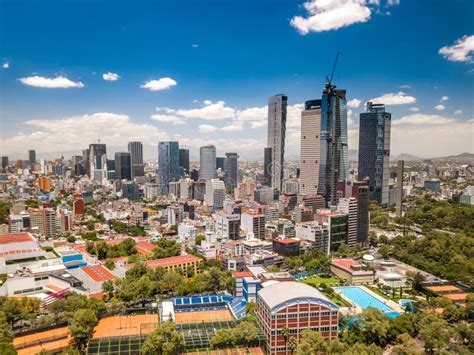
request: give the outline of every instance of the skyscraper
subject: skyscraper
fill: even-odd
[[[389,195],[390,163],[390,144],[391,114],[385,111],[385,106],[382,104],[374,104],[368,101],[366,113],[360,113],[359,136],[359,144],[358,177],[360,181],[369,177],[369,196],[370,200],[377,201],[380,206],[385,207],[388,205]]]
[[[34,150],[29,150],[28,153],[29,158],[29,162],[31,166],[35,166],[34,165],[36,162],[36,151]]]
[[[128,152],[130,152],[131,158],[131,169],[132,179],[135,177],[139,177],[144,175],[143,154],[143,147],[142,143],[137,141],[133,141],[128,143]]]
[[[130,180],[132,179],[131,170],[131,156],[130,152],[116,152],[115,155],[115,179],[118,180]]]
[[[234,189],[237,185],[238,179],[238,159],[239,157],[237,153],[225,153],[226,157],[224,163],[224,180],[226,188],[230,189]]]
[[[317,195],[318,190],[319,176],[320,146],[321,107],[321,100],[310,100],[305,102],[305,109],[301,114],[301,139],[300,162],[300,194],[307,196],[312,196]]]
[[[348,172],[349,165],[348,160],[348,143],[346,90],[336,90],[335,86],[328,82],[323,90],[321,106],[320,160],[320,168],[318,189],[318,193],[324,196],[328,206],[337,205],[337,187],[340,180],[346,179]]]
[[[161,192],[161,194],[168,194],[169,190],[169,183],[174,181],[178,181],[180,177],[179,162],[179,143],[175,141],[167,141],[165,142],[159,142],[158,149],[158,176]]]
[[[200,147],[200,168],[199,177],[204,180],[211,179],[216,177],[216,149],[214,145],[210,145]]]
[[[186,174],[190,174],[190,170],[189,167],[190,163],[189,154],[189,150],[180,148],[179,151],[179,164],[180,168],[182,168]]]
[[[2,156],[2,168],[6,168],[9,164],[9,160],[8,156]]]
[[[106,144],[97,143],[95,144],[90,144],[88,151],[89,156],[88,161],[89,167],[88,171],[89,173],[89,177],[94,180],[99,181],[106,177],[106,173],[104,168],[107,159],[106,154]]]
[[[272,148],[268,147],[267,147],[265,148],[264,149],[264,167],[263,165],[264,171],[264,178],[263,185],[266,186],[271,187],[271,183],[272,181],[271,176],[272,156]]]
[[[285,144],[287,109],[287,103],[288,97],[282,94],[278,94],[269,98],[268,103],[268,124],[267,147],[271,148],[271,158],[272,158],[270,167],[271,181],[271,187],[279,191],[282,189],[283,169],[284,162]]]
[[[219,169],[224,170],[225,158],[226,157],[216,157],[216,170]]]

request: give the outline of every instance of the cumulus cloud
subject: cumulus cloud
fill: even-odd
[[[167,123],[171,123],[175,125],[183,125],[185,124],[185,120],[175,115],[159,114],[155,114],[151,116],[151,119],[161,122]]]
[[[146,89],[147,89],[151,91],[158,91],[170,89],[172,87],[177,85],[177,82],[173,79],[168,77],[164,77],[157,80],[151,80],[146,82],[139,87]]]
[[[374,98],[370,100],[372,103],[390,105],[394,105],[411,104],[416,102],[416,98],[413,96],[407,95],[406,93],[399,91],[401,92],[395,93],[388,93],[383,95],[379,97]]]
[[[418,112],[421,110],[417,107],[412,107],[408,109],[412,112]]]
[[[218,130],[218,127],[211,125],[206,124],[203,124],[199,125],[199,132],[204,133],[210,133],[214,132]]]
[[[404,89],[410,89],[413,87],[411,85],[403,84],[405,85],[400,85],[399,88]]]
[[[102,75],[103,79],[103,80],[108,81],[116,81],[121,77],[116,73],[111,72],[107,72]]]
[[[378,12],[382,1],[376,0],[309,0],[303,4],[303,8],[307,11],[305,16],[295,16],[291,19],[290,23],[300,34],[305,35],[311,32],[320,32],[339,29],[357,23],[363,23],[369,21],[374,10]],[[399,4],[398,0],[388,0],[383,3],[385,7],[393,6]]]
[[[464,112],[460,109],[457,110],[453,113],[456,115],[462,115],[463,113]]]
[[[442,96],[440,100],[442,102],[449,100],[449,97],[447,96]]]
[[[472,53],[474,50],[474,35],[469,36],[465,35],[457,40],[453,45],[449,46],[445,46],[439,49],[439,54],[448,60],[453,61],[471,63],[473,62]]]
[[[64,76],[61,75],[54,78],[50,78],[39,76],[24,77],[19,79],[20,82],[26,85],[35,87],[44,88],[83,88],[84,84],[80,81],[76,82],[72,81]]]
[[[192,44],[192,48],[197,48],[200,46],[197,44]]]
[[[118,147],[125,147],[126,141],[136,140],[150,145],[154,145],[161,140],[169,140],[168,135],[155,126],[148,124],[135,123],[126,115],[111,113],[96,113],[80,116],[73,116],[56,119],[50,119],[30,120],[25,122],[25,129],[31,133],[19,133],[1,140],[2,144],[1,151],[7,153],[12,153],[24,151],[25,142],[33,146],[39,151],[43,152],[79,150],[87,147],[89,143],[96,142],[99,138],[109,146]]]
[[[445,106],[443,104],[439,104],[434,107],[434,108],[439,111],[441,111],[445,110]]]
[[[3,69],[8,69],[10,67],[10,63],[7,61],[3,63],[2,66]]]
[[[347,100],[347,105],[352,108],[358,108],[360,106],[361,102],[362,101],[356,98],[353,99],[348,101]]]
[[[411,115],[402,117],[402,118],[392,121],[392,125],[442,125],[452,123],[457,121],[453,118],[438,115],[418,114],[413,114]]]

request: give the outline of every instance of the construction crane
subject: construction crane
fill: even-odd
[[[335,71],[337,64],[339,56],[339,52],[337,52],[333,65],[330,77],[328,78],[326,75],[327,85],[329,87],[333,86],[332,85],[332,82]]]

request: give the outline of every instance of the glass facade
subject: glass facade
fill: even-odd
[[[163,194],[167,194],[169,191],[169,183],[174,181],[178,181],[180,177],[179,158],[179,142],[169,141],[167,142],[159,142],[158,149],[158,177],[162,195]]]

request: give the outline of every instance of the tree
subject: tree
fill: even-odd
[[[466,319],[469,320],[474,320],[474,295],[472,294],[468,295],[467,294],[466,300],[465,311]]]
[[[102,285],[102,289],[103,293],[107,294],[107,297],[110,299],[112,297],[115,290],[114,282],[111,280],[105,280]]]
[[[183,283],[183,276],[182,276],[178,273],[174,271],[170,271],[166,273],[165,273],[160,283],[160,289],[163,291],[170,291],[173,293],[177,286]]]
[[[445,320],[449,323],[456,323],[463,319],[465,315],[465,311],[459,307],[453,304],[451,304],[444,308],[442,315]]]
[[[201,245],[201,242],[205,240],[205,235],[203,234],[198,234],[195,239],[195,244],[197,245]]]
[[[2,311],[0,311],[0,342],[11,342],[13,338],[13,333],[10,324],[8,323],[6,314]]]
[[[89,309],[81,309],[76,311],[71,322],[69,326],[69,333],[74,339],[76,346],[80,351],[84,351],[90,338],[91,338],[97,321],[97,317],[93,310]]]
[[[234,329],[234,333],[237,338],[238,339],[243,341],[246,346],[247,347],[251,345],[254,341],[258,339],[258,330],[255,324],[251,322],[247,321],[241,321]]]
[[[141,348],[141,353],[145,355],[172,355],[177,354],[183,349],[185,344],[183,336],[180,332],[176,331],[174,323],[170,322],[165,322],[161,327],[157,328],[154,332],[149,334]]]
[[[424,342],[424,346],[426,353],[433,354],[436,350],[441,351],[449,342],[452,332],[447,322],[440,318],[434,314],[426,314],[419,322],[419,338]]]
[[[421,355],[423,351],[417,350],[415,349],[416,345],[416,341],[410,335],[405,333],[406,334],[399,334],[396,340],[397,345],[392,349],[392,354],[397,355]]]
[[[110,270],[114,270],[115,268],[115,264],[111,259],[107,259],[104,264],[105,264],[106,267]]]
[[[16,355],[17,353],[17,351],[13,344],[10,342],[0,342],[0,354],[5,355]]]
[[[300,343],[296,349],[295,354],[299,355],[325,353],[328,345],[322,335],[318,332],[306,329],[301,334]]]
[[[237,338],[233,331],[229,329],[224,329],[217,331],[215,335],[210,339],[210,344],[212,348],[225,348],[234,347],[237,342]]]
[[[291,354],[293,354],[295,352],[298,345],[298,342],[296,338],[297,337],[291,336],[288,341],[288,345],[287,347]]]
[[[376,309],[372,308],[368,308],[363,310],[360,316],[360,321],[363,326],[362,329],[362,334],[364,335],[366,343],[373,343],[379,346],[383,347],[389,343],[390,339],[390,322],[388,318],[384,316],[381,312]]]
[[[407,278],[411,285],[412,289],[419,291],[421,290],[421,284],[425,279],[425,278],[420,272],[416,272],[408,271],[406,274]]]

